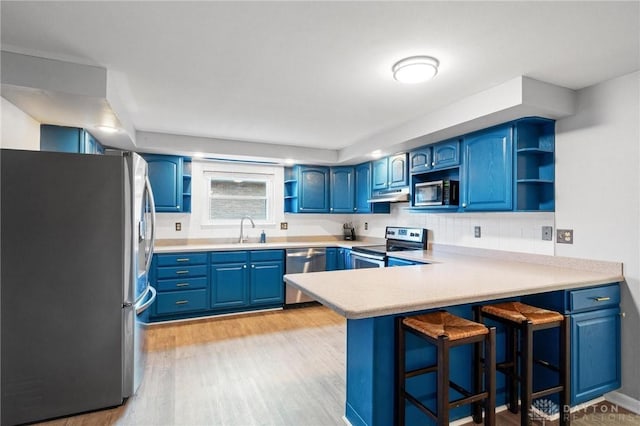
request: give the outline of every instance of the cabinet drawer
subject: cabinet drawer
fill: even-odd
[[[157,254],[157,266],[174,266],[187,265],[202,264],[206,264],[207,258],[207,253],[182,253],[178,254]]]
[[[172,279],[158,280],[156,284],[157,290],[161,292],[167,291],[180,290],[186,290],[199,289],[206,288],[207,284],[207,276],[203,277],[194,278],[176,279]]]
[[[258,251],[251,251],[250,253],[251,261],[261,261],[280,260],[284,260],[284,252],[281,250],[260,250]]]
[[[185,265],[187,266],[167,267],[157,267],[157,279],[177,278],[186,277],[203,276],[207,275],[207,265],[199,265],[193,266]]]
[[[156,313],[160,315],[183,312],[192,311],[203,310],[207,308],[207,300],[206,289],[200,290],[192,290],[172,292],[168,293],[158,294],[156,304]]]
[[[620,292],[618,284],[571,291],[569,294],[569,311],[580,311],[605,308],[619,305],[620,301]]]
[[[211,252],[211,263],[220,263],[243,262],[247,262],[248,258],[248,251],[232,251],[228,252]]]

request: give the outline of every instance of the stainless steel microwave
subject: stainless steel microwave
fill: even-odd
[[[429,206],[436,206],[459,205],[459,182],[454,180],[438,180],[440,181],[424,182],[415,184],[414,197],[414,206],[418,207]]]

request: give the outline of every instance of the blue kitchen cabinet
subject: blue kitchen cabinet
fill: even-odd
[[[374,161],[372,162],[372,191],[384,190],[392,188],[399,188],[408,186],[408,153],[401,153]]]
[[[351,264],[351,250],[347,248],[336,248],[332,247],[326,249],[326,271],[341,270],[352,269]]]
[[[601,396],[621,387],[621,351],[620,294],[619,283],[574,290],[565,290],[523,297],[523,302],[537,306],[558,311],[568,315],[570,320],[571,358],[571,405],[575,406]],[[547,359],[554,363],[558,362],[557,345],[550,345],[549,342],[557,342],[559,332],[555,329],[538,332],[534,335],[534,358]],[[557,374],[552,373],[545,369],[540,369],[540,373],[534,371],[534,385],[539,384],[538,388],[554,385],[558,380]]]
[[[328,247],[330,248],[326,248],[325,269],[327,271],[339,270],[338,269],[338,248],[334,247]]]
[[[329,213],[330,195],[330,172],[328,167],[310,166],[296,166],[298,191],[298,213]]]
[[[249,302],[251,306],[281,306],[284,302],[284,285],[283,281],[284,269],[284,251],[280,250],[260,250],[260,251],[250,251],[250,277],[249,275],[250,298]]]
[[[50,151],[74,153],[95,154],[104,154],[104,148],[101,143],[86,130],[81,128],[50,125],[41,125],[40,130],[40,149],[43,151]]]
[[[146,154],[142,156],[147,161],[148,165],[149,178],[154,196],[156,212],[183,212],[183,158],[179,156],[156,155]]]
[[[193,315],[208,309],[208,297],[207,253],[180,253],[178,254],[160,254],[154,255],[150,273],[150,281],[157,291],[157,298],[149,314],[151,320],[157,320],[172,319],[186,314]]]
[[[461,206],[464,211],[504,211],[513,209],[513,142],[511,125],[505,125],[474,133],[464,138],[463,145],[463,158],[461,194]]]
[[[366,163],[360,164],[355,167],[355,204],[354,213],[390,213],[390,203],[370,203],[372,187],[372,165],[371,161]]]
[[[423,173],[450,167],[454,167],[460,165],[460,140],[456,139],[448,141],[440,142],[435,144],[421,147],[409,153],[409,168],[411,174]]]
[[[355,208],[355,171],[353,167],[332,167],[330,170],[330,213],[353,213]]]
[[[210,303],[212,309],[236,309],[248,306],[249,302],[249,277],[248,265],[249,255],[247,251],[234,251],[230,252],[214,252],[211,254],[210,291],[211,292]]]
[[[342,270],[347,270],[352,269],[351,254],[351,250],[347,248],[341,248],[339,249],[338,250],[338,268]]]

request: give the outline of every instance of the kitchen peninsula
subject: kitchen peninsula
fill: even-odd
[[[592,399],[620,386],[620,349],[619,282],[624,281],[621,263],[595,261],[484,250],[442,248],[431,251],[411,251],[393,255],[401,258],[430,264],[396,268],[364,269],[293,275],[285,275],[285,281],[302,290],[347,319],[347,338],[346,373],[347,391],[345,417],[353,426],[393,424],[393,375],[394,317],[443,307],[457,315],[471,318],[472,304],[505,299],[532,301],[571,315],[572,335],[572,405]],[[456,382],[469,384],[470,352],[459,351],[452,359],[452,373]],[[407,365],[428,363],[433,354],[412,340],[408,345]],[[580,369],[581,363],[593,362],[592,356],[608,356],[610,365],[602,365],[607,374],[595,377]],[[590,324],[597,324],[597,342],[581,340],[587,336],[574,331]],[[452,419],[469,416],[466,406],[452,411]],[[427,384],[422,390],[426,400],[433,399],[433,389]],[[498,404],[503,404],[502,379],[498,376]],[[406,413],[408,421],[419,414],[411,405]],[[591,343],[601,348],[606,347],[607,353],[593,349]],[[582,384],[573,384],[579,378]]]

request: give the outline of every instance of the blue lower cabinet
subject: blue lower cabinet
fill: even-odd
[[[337,270],[338,268],[338,248],[332,248],[334,247],[330,248],[326,248],[326,263],[325,267],[326,271],[330,271]]]
[[[169,279],[158,279],[155,286],[156,290],[160,292],[179,290],[207,289],[208,285],[208,280],[206,276],[189,278]]]
[[[281,261],[273,261],[271,262],[256,262],[251,264],[250,277],[251,288],[250,301],[251,305],[259,305],[282,304],[284,296],[283,275],[284,263]]]
[[[618,308],[598,310],[577,314],[571,316],[571,344],[572,348],[571,365],[572,386],[571,391],[571,405],[580,404],[600,396],[607,392],[617,389],[621,386],[621,371],[620,362],[621,358],[620,323],[620,312]]]
[[[185,312],[201,311],[207,309],[208,305],[207,300],[207,293],[205,288],[200,290],[177,291],[171,292],[163,292],[158,294],[156,304],[156,313],[159,315],[174,314]]]
[[[387,267],[408,266],[414,265],[418,264],[407,260],[389,257],[387,261]]]
[[[236,308],[243,307],[248,305],[248,294],[247,290],[249,277],[246,263],[228,263],[226,264],[212,264],[211,269],[211,308]]]
[[[340,270],[351,269],[351,255],[350,257],[351,250],[347,248],[326,248],[326,271]]]

